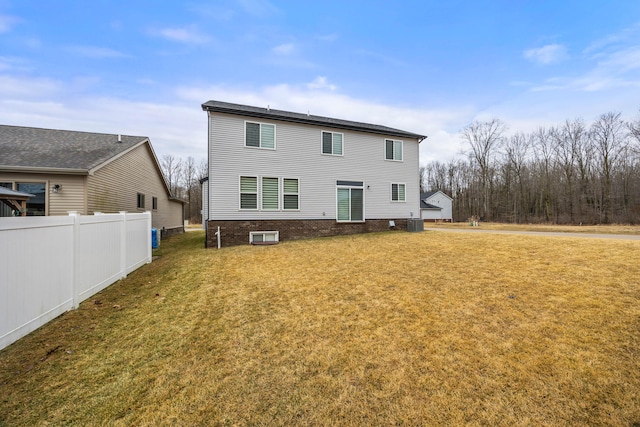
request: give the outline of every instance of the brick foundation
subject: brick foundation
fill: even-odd
[[[184,233],[184,228],[183,226],[179,226],[177,227],[173,227],[167,228],[163,227],[160,231],[160,236],[161,240],[177,234],[181,234]]]
[[[244,220],[208,221],[207,226],[205,247],[217,247],[217,238],[215,234],[219,225],[221,236],[221,246],[225,247],[245,244],[249,244],[249,231],[279,231],[279,241],[284,241],[310,238],[363,233],[390,230],[389,221],[393,220],[395,224],[394,230],[407,230],[407,219],[370,219],[363,223],[339,223],[334,220],[326,220],[258,220],[248,221]]]

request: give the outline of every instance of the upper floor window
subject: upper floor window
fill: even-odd
[[[390,160],[403,161],[403,141],[399,140],[395,140],[385,139],[385,159]]]
[[[406,200],[406,187],[404,183],[392,183],[391,186],[391,200],[394,201],[401,202],[405,202]]]
[[[324,131],[322,133],[322,153],[327,154],[341,156],[343,155],[343,133],[328,132]]]
[[[152,208],[154,211],[158,209],[158,201],[157,197],[152,197]]]
[[[269,149],[275,149],[275,125],[262,123],[249,122],[245,122],[245,146]]]

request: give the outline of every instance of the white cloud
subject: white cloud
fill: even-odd
[[[165,28],[153,30],[150,31],[151,34],[157,36],[176,42],[195,45],[200,44],[206,44],[212,41],[212,38],[207,35],[202,33],[196,27],[190,27],[188,28]]]
[[[332,33],[330,34],[320,35],[316,37],[318,40],[326,42],[332,42],[336,41],[339,37],[337,33]]]
[[[187,6],[187,9],[199,16],[208,18],[223,22],[232,20],[235,15],[235,11],[226,8],[222,6],[206,3],[208,4],[195,4]]]
[[[619,45],[627,44],[630,41],[635,41],[638,37],[638,33],[640,33],[640,22],[633,26],[623,29],[616,33],[608,35],[605,37],[591,43],[588,47],[584,49],[583,53],[587,55],[593,55],[597,57],[602,51],[608,48],[614,48]]]
[[[97,59],[124,58],[129,56],[116,50],[109,48],[93,46],[71,46],[67,49],[73,53],[90,58]]]
[[[354,52],[358,55],[370,58],[376,61],[395,66],[405,67],[409,65],[405,62],[397,59],[380,53],[362,49],[361,49]]]
[[[16,98],[20,99],[24,98],[45,99],[43,98],[54,96],[60,93],[63,86],[61,82],[49,79],[41,78],[21,78],[5,75],[0,75],[0,99],[9,100]],[[3,114],[0,114],[3,118]]]
[[[295,45],[292,43],[286,43],[277,46],[272,49],[273,52],[279,55],[288,55],[294,52],[295,50]]]
[[[306,85],[308,89],[315,90],[322,90],[326,89],[331,91],[335,91],[337,88],[337,86],[329,83],[328,82],[327,78],[323,76],[318,76],[311,82]]]
[[[19,19],[15,17],[8,15],[0,15],[0,33],[3,33],[8,32],[12,29],[14,24],[20,21],[19,20]]]
[[[544,65],[550,64],[564,60],[567,56],[567,50],[565,46],[557,44],[551,44],[538,48],[530,49],[523,52],[523,56],[530,61]]]
[[[276,109],[351,120],[388,126],[429,136],[421,144],[419,161],[423,164],[433,160],[447,161],[457,156],[462,148],[462,143],[458,135],[459,130],[473,118],[473,110],[469,107],[464,106],[452,109],[431,110],[423,108],[381,104],[372,100],[354,98],[333,90],[323,77],[319,77],[310,84],[297,85],[281,84],[257,88],[247,88],[216,85],[208,87],[183,87],[178,90],[178,96],[183,100],[198,105],[211,99],[248,105],[270,107]]]

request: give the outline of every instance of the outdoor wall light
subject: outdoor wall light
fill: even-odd
[[[54,193],[58,193],[60,190],[62,186],[59,184],[55,184],[54,186],[53,184],[52,191]]]

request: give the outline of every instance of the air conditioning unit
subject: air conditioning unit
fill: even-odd
[[[409,232],[417,232],[424,231],[424,223],[422,219],[420,218],[412,218],[407,220],[407,227]]]

